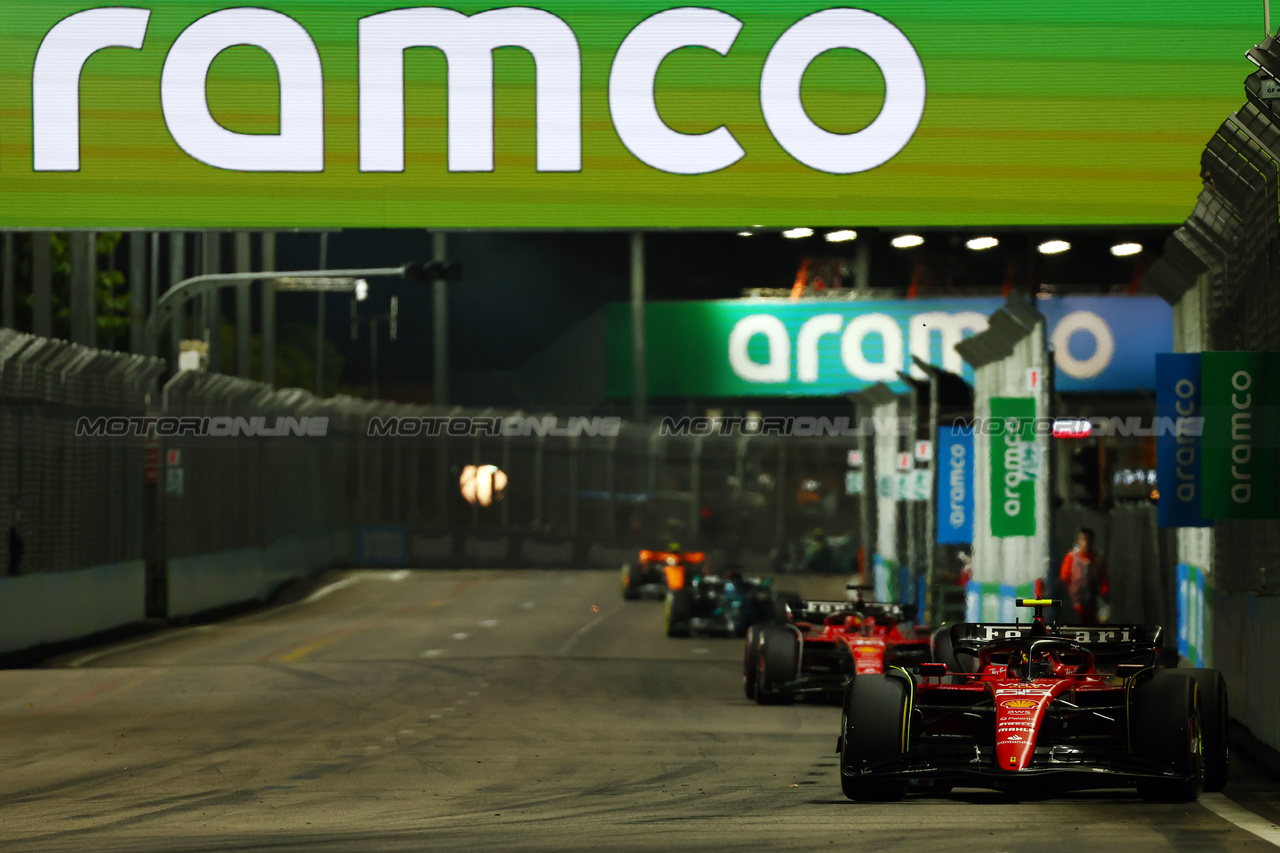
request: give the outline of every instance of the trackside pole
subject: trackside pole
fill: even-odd
[[[631,281],[631,302],[633,381],[633,418],[639,423],[647,418],[647,387],[645,321],[644,313],[645,301],[644,232],[633,232],[631,236],[630,253]]]
[[[262,281],[261,302],[261,381],[268,385],[274,385],[274,370],[276,323],[276,286],[274,280],[269,278]],[[266,272],[276,272],[276,232],[264,232],[261,237],[261,268]]]
[[[323,397],[323,371],[325,315],[326,303],[324,291],[317,291],[317,320],[315,346],[315,393],[317,397]],[[328,256],[328,233],[323,231],[320,235],[319,263],[318,270],[327,270]]]
[[[449,401],[448,372],[448,323],[448,304],[447,281],[442,278],[433,281],[433,397],[436,405],[447,405]],[[447,239],[445,232],[432,232],[433,261],[442,264],[446,261]]]

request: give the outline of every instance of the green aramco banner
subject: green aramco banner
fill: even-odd
[[[990,440],[991,481],[990,508],[992,534],[997,537],[1031,536],[1036,534],[1035,480],[1038,466],[1034,432],[1035,400],[1031,397],[993,397],[990,401],[990,413],[992,420],[1002,425],[998,428],[993,425]]]
[[[1202,516],[1215,519],[1259,519],[1280,517],[1280,450],[1277,446],[1280,420],[1280,352],[1204,352],[1200,363],[1204,421],[1202,437]]]
[[[1257,0],[933,0],[731,0],[696,6],[657,0],[470,0],[460,3],[365,0],[0,0],[0,227],[85,228],[154,227],[719,228],[1175,223],[1194,205],[1202,183],[1194,165],[1213,130],[1238,106],[1259,19]]]

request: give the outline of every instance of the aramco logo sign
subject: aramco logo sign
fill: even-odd
[[[541,173],[582,171],[582,57],[577,34],[563,18],[539,8],[503,7],[468,15],[447,8],[421,7],[382,11],[353,21],[358,63],[358,170],[369,174],[405,171],[405,51],[422,46],[442,51],[448,63],[447,167],[450,172],[494,171],[494,50],[520,47],[533,55],[536,105],[536,170]],[[172,41],[160,71],[159,94],[164,124],[175,143],[191,158],[220,169],[244,172],[324,172],[326,73],[311,33],[290,15],[264,8],[238,7],[210,13],[189,24]],[[793,159],[818,172],[849,174],[871,170],[893,158],[913,137],[924,112],[926,93],[924,68],[910,40],[888,20],[861,9],[833,8],[805,16],[786,29],[769,50],[759,76],[758,103],[771,136]],[[744,23],[729,13],[707,8],[674,8],[646,17],[625,36],[613,57],[607,81],[608,110],[618,136],[633,157],[664,173],[691,175],[722,171],[748,154],[724,124],[702,134],[677,131],[664,122],[655,103],[655,82],[664,60],[683,47],[707,48],[725,58],[733,49]],[[149,36],[151,9],[110,7],[80,11],[57,22],[41,40],[32,71],[32,166],[35,172],[74,172],[80,169],[80,76],[86,64],[97,52],[114,48],[141,50]],[[871,124],[853,133],[832,133],[811,120],[801,100],[801,83],[809,67],[821,54],[838,49],[858,50],[875,62],[884,81],[884,104]],[[244,45],[262,49],[273,61],[279,84],[278,133],[247,133],[230,130],[215,118],[206,92],[211,66],[223,50]]]
[[[753,313],[735,322],[728,338],[728,361],[735,375],[752,383],[786,383],[794,381],[809,383],[830,380],[822,372],[843,370],[848,377],[865,382],[898,382],[900,371],[909,371],[917,378],[923,378],[923,372],[911,362],[913,356],[961,375],[965,366],[954,345],[988,327],[988,313],[966,309],[962,311],[930,311],[903,316],[900,312],[818,313],[804,320],[794,339],[783,320],[771,313]],[[1067,377],[1084,380],[1099,376],[1110,364],[1117,348],[1114,332],[1108,322],[1092,310],[1074,310],[1050,323],[1049,335],[1054,347],[1056,367]],[[1077,355],[1071,347],[1077,334],[1088,339],[1090,343],[1076,348],[1089,354]],[[765,343],[761,350],[752,351],[757,337]],[[940,362],[930,354],[940,346]]]

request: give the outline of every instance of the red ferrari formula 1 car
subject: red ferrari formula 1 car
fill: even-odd
[[[992,788],[1014,795],[1087,788],[1136,787],[1145,799],[1188,802],[1204,791],[1221,791],[1227,780],[1227,691],[1221,674],[1209,669],[1156,669],[1161,629],[1138,626],[1045,626],[1041,608],[1059,603],[1046,600],[1017,601],[1036,610],[1031,624],[955,624],[949,637],[959,673],[941,661],[918,665],[914,674],[896,666],[882,675],[853,678],[846,691],[838,748],[843,792],[854,800],[898,799],[912,786],[942,793],[957,785]]]
[[[789,703],[798,695],[825,697],[838,700],[849,677],[883,673],[887,666],[910,666],[931,660],[928,628],[911,625],[916,615],[916,605],[872,602],[858,599],[851,601],[819,601],[783,602],[782,625],[753,626],[748,632],[744,658],[744,693],[761,704]]]

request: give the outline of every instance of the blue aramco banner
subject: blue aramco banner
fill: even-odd
[[[905,390],[900,371],[924,378],[913,357],[973,381],[973,370],[954,349],[957,343],[986,329],[991,315],[1005,304],[1000,298],[893,300],[793,300],[771,298],[647,303],[645,311],[648,394],[659,397],[838,396],[884,382],[898,392]],[[1172,309],[1162,298],[1151,296],[1067,296],[1036,300],[1035,307],[1044,315],[1055,362],[1055,390],[1067,392],[1127,392],[1154,389],[1154,354],[1172,349]],[[630,305],[608,306],[608,388],[611,396],[630,397],[633,377]]]
[[[974,441],[972,428],[945,426],[939,429],[936,458],[937,478],[937,544],[970,544],[973,540],[974,488]]]
[[[1157,456],[1158,524],[1160,528],[1213,526],[1213,521],[1202,517],[1201,438],[1200,429],[1157,430]],[[1187,419],[1202,417],[1201,386],[1201,353],[1158,353],[1155,360],[1157,417],[1161,423],[1187,424]]]

